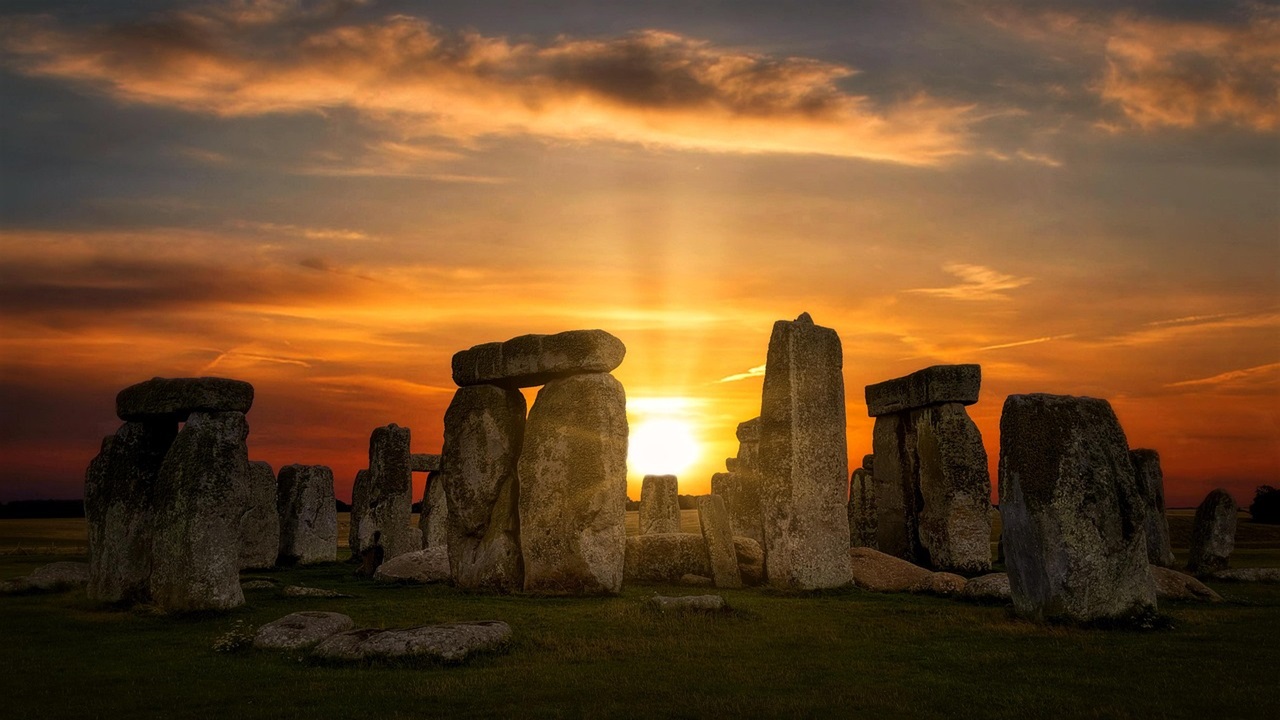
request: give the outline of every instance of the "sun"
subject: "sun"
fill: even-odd
[[[694,437],[692,425],[686,421],[669,417],[647,419],[638,423],[630,432],[628,455],[628,463],[632,471],[641,475],[658,474],[669,474],[679,476],[686,471],[699,459],[699,449]]]

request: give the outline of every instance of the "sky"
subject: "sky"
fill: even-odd
[[[1256,2],[758,2],[469,2],[232,0],[189,3],[9,0],[0,14],[0,500],[80,497],[86,464],[116,427],[115,392],[152,376],[225,375],[254,383],[249,456],[274,464],[330,464],[344,500],[377,425],[410,426],[414,452],[439,452],[453,353],[479,343],[578,328],[606,328],[629,348],[616,374],[627,390],[631,423],[678,421],[691,428],[699,459],[680,475],[680,492],[702,494],[736,449],[735,425],[757,415],[771,324],[806,312],[842,337],[851,468],[872,448],[863,386],[939,363],[981,363],[982,397],[969,411],[983,434],[995,486],[1000,406],[1010,393],[1044,392],[1108,398],[1133,446],[1161,452],[1169,506],[1192,506],[1218,485],[1247,505],[1257,484],[1280,484],[1280,5]]]

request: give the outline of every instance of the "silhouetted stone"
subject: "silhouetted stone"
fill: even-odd
[[[114,435],[104,439],[99,453],[91,462],[86,473],[85,498],[90,574],[88,593],[90,599],[106,603],[139,602],[149,598],[148,584],[152,566],[151,546],[155,487],[161,465],[178,432],[177,422],[125,422]]]
[[[292,464],[281,468],[278,478],[277,510],[280,521],[279,560],[287,563],[310,564],[336,561],[337,547],[337,520],[332,471],[328,466]]]
[[[452,577],[448,547],[430,547],[422,550],[401,554],[380,564],[373,575],[375,581],[389,583],[420,584],[449,581]]]
[[[443,472],[440,477],[447,499],[447,548],[455,584],[464,588],[483,588],[502,591],[515,591],[524,588],[520,536],[518,466],[524,433],[526,404],[521,391],[486,385],[459,388],[444,416]]]
[[[672,597],[668,596],[654,595],[648,601],[651,606],[660,611],[687,612],[691,611],[700,612],[717,612],[725,609],[725,603],[722,597],[718,595],[679,596]]]
[[[525,591],[541,593],[614,593],[622,586],[625,537],[626,467],[628,436],[625,395],[622,385],[609,374],[590,374],[555,380],[541,388],[527,419],[525,440],[519,463],[520,542],[525,564]]]
[[[1169,529],[1165,506],[1162,469],[1158,452],[1150,449],[1135,449],[1130,451],[1130,456],[1138,486],[1146,505],[1146,521],[1145,528],[1147,543],[1148,561],[1153,564],[1171,568],[1176,563],[1171,549]]]
[[[1155,612],[1155,588],[1148,569],[1145,529],[1145,505],[1134,476],[1125,435],[1108,402],[1092,398],[1035,394],[1009,396],[1004,404],[1000,426],[1000,509],[1003,525],[1002,540],[1015,610],[1021,615],[1039,621],[1052,619],[1085,622],[1107,619],[1131,620]]]
[[[847,515],[849,524],[850,547],[877,547],[876,530],[877,519],[875,486],[872,476],[863,467],[854,470],[850,480],[850,485]]]
[[[968,406],[978,401],[981,378],[981,367],[976,364],[932,366],[898,378],[866,386],[865,395],[869,416],[875,417],[925,408],[930,406],[954,403]]]
[[[255,648],[266,650],[304,650],[313,647],[331,635],[354,628],[354,621],[349,617],[339,613],[315,611],[303,611],[293,613],[262,626],[257,630],[253,642]]]
[[[251,461],[247,485],[249,504],[247,509],[240,519],[240,569],[258,569],[274,567],[277,559],[280,542],[280,521],[277,508],[278,492],[276,477],[271,465],[262,461]]]
[[[353,482],[351,508],[349,513],[348,544],[352,560],[356,560],[360,558],[364,548],[361,542],[362,534],[361,530],[365,523],[369,482],[368,469],[362,469],[357,471]],[[362,535],[371,538],[373,534],[372,529]]]
[[[149,581],[150,596],[157,606],[168,613],[228,609],[244,604],[239,581],[240,518],[249,504],[246,479],[250,472],[245,440],[250,430],[242,412],[191,412],[159,469],[155,488],[152,545],[152,569]]]
[[[701,531],[706,547],[712,571],[712,577],[717,588],[740,588],[743,584],[741,579],[731,526],[723,498],[717,495],[706,495],[697,497],[696,503]]]
[[[452,361],[453,381],[460,386],[488,384],[514,388],[543,385],[551,381],[582,374],[607,373],[619,366],[625,355],[625,347],[619,339],[602,330],[575,330],[551,335],[524,335],[502,342],[485,343],[454,354]]]
[[[712,571],[705,541],[701,534],[683,533],[669,533],[631,536],[625,538],[625,577],[626,581],[676,582],[685,574],[711,576]]]
[[[123,421],[158,421],[181,422],[187,420],[190,413],[198,411],[205,413],[230,412],[247,413],[252,406],[254,391],[251,384],[237,380],[213,377],[187,378],[163,378],[157,377],[122,389],[116,397],[117,414]]]
[[[410,459],[411,471],[424,473],[437,472],[442,469],[442,455],[419,453],[412,453]]]
[[[476,652],[502,649],[511,639],[511,626],[499,621],[452,623],[400,629],[367,629],[346,631],[329,636],[313,649],[312,656],[321,660],[357,662],[375,660],[418,658],[450,663],[462,662]]]
[[[759,473],[768,579],[776,587],[808,589],[836,587],[850,583],[846,497],[848,470],[841,342],[834,330],[815,325],[806,312],[794,321],[776,321],[770,340],[763,386],[760,425]]]
[[[740,465],[739,460],[735,457],[731,458],[726,458],[725,463],[726,470],[729,472],[735,472],[740,469]]]
[[[1148,567],[1156,588],[1157,597],[1161,600],[1167,599],[1189,601],[1222,602],[1222,597],[1195,578],[1173,570],[1152,564]]]
[[[393,424],[373,429],[370,437],[368,478],[362,495],[364,501],[358,527],[358,546],[363,548],[374,532],[381,532],[382,543],[387,559],[422,548],[422,540],[411,533],[412,499],[410,429]]]
[[[847,555],[853,583],[858,587],[875,592],[907,592],[918,583],[927,580],[933,573],[927,569],[870,548],[857,547],[847,549]]]
[[[418,527],[422,535],[424,547],[448,547],[448,537],[449,509],[443,473],[436,471],[427,473],[427,481],[425,485]]]
[[[734,535],[751,538],[763,546],[764,539],[762,514],[760,500],[760,484],[758,476],[753,474],[735,472],[733,473],[714,473],[711,480],[711,492],[724,498]]]
[[[1193,521],[1188,568],[1193,574],[1210,574],[1227,568],[1234,548],[1238,509],[1237,504],[1226,490],[1219,488],[1210,492],[1198,507]]]
[[[861,467],[867,474],[872,475],[874,474],[874,454],[867,454],[863,456]]]
[[[681,531],[681,517],[678,496],[678,481],[675,475],[645,475],[642,481],[640,506],[638,515],[639,531],[640,535],[651,534],[677,533]]]

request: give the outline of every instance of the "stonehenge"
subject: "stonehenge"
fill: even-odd
[[[869,454],[864,456],[861,467],[854,470],[850,478],[849,497],[847,509],[851,547],[877,548],[876,532],[877,528],[876,499],[873,471],[873,463],[874,455]]]
[[[419,530],[422,536],[424,548],[448,546],[448,502],[441,470],[427,472],[419,522]]]
[[[724,500],[721,496],[712,494],[698,497],[696,502],[700,526],[712,573],[711,576],[716,587],[725,588],[734,588],[743,587],[738,564],[738,559],[728,515]]]
[[[627,349],[618,338],[602,330],[575,330],[551,335],[524,335],[502,342],[485,343],[455,354],[452,359],[452,372],[454,383],[461,387],[472,385],[487,384],[510,388],[533,387],[547,384],[551,381],[586,374],[608,374],[620,365]]]
[[[336,560],[337,521],[332,471],[327,466],[292,464],[281,468],[278,478],[277,508],[280,528],[278,554],[280,563],[308,565]]]
[[[738,424],[736,432],[739,445],[737,457],[726,460],[727,473],[715,473],[711,480],[711,492],[724,498],[728,511],[733,532],[735,536],[752,538],[763,546],[764,540],[760,498],[760,481],[757,472],[757,462],[759,439],[759,417]]]
[[[1174,567],[1175,561],[1170,545],[1170,537],[1164,497],[1163,476],[1158,452],[1150,449],[1134,449],[1129,452],[1139,490],[1143,497],[1146,507],[1146,521],[1145,525],[1148,559],[1151,564],[1168,568]]]
[[[276,476],[270,464],[262,461],[251,461],[248,482],[249,503],[246,512],[240,517],[240,569],[262,569],[274,567],[278,556],[280,532],[280,517],[277,507],[277,496],[278,492]]]
[[[675,475],[645,475],[642,481],[641,497],[638,521],[640,534],[681,533],[681,514],[678,497],[678,481]]]
[[[1208,575],[1228,568],[1230,556],[1234,549],[1238,507],[1231,495],[1225,489],[1219,488],[1210,492],[1196,509],[1192,531],[1188,569],[1193,575]]]

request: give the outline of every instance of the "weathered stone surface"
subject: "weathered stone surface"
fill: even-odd
[[[830,588],[848,584],[851,578],[847,559],[848,535],[846,500],[848,469],[841,342],[834,330],[815,325],[805,312],[795,322],[776,321],[770,341],[762,394],[760,425],[759,471],[768,580],[775,587],[802,589]]]
[[[89,563],[64,561],[49,564],[36,569],[28,575],[0,583],[0,594],[9,594],[35,592],[57,592],[86,586],[89,582]]]
[[[726,470],[731,473],[739,470],[740,466],[738,458],[735,457],[731,458],[725,458],[725,464]]]
[[[349,598],[353,596],[328,589],[294,585],[290,585],[281,589],[281,594],[287,597],[323,598],[328,599]]]
[[[448,537],[449,510],[444,478],[442,472],[437,471],[428,473],[423,495],[422,506],[418,527],[421,534],[424,547],[448,547]]]
[[[872,480],[875,491],[876,523],[876,539],[875,548],[885,553],[910,561],[918,560],[924,554],[919,542],[918,521],[921,502],[917,490],[917,459],[911,449],[917,445],[916,429],[905,413],[876,417],[873,428],[873,446],[875,450],[875,470]]]
[[[681,531],[681,514],[678,497],[678,481],[675,475],[645,475],[642,481],[642,486],[638,521],[640,534],[654,534],[677,533]]]
[[[348,545],[353,561],[361,557],[365,549],[361,544],[362,528],[365,522],[369,481],[368,469],[357,470],[352,486],[351,507],[349,514]],[[363,534],[368,537],[372,537],[372,531]]]
[[[485,343],[454,354],[452,361],[453,381],[460,386],[488,384],[511,388],[530,387],[546,384],[553,380],[584,374],[608,373],[620,365],[627,349],[618,338],[602,330],[575,330],[551,335],[524,335],[502,342]]]
[[[412,453],[410,457],[411,471],[423,473],[437,472],[442,469],[442,455],[434,454],[416,453]]]
[[[1221,596],[1195,578],[1162,566],[1152,564],[1148,567],[1155,585],[1158,599],[1193,601],[1222,602]]]
[[[122,389],[116,397],[117,416],[124,421],[156,421],[183,422],[193,412],[213,413],[226,412],[248,413],[255,395],[252,385],[246,382],[231,379],[212,377],[188,378],[163,378],[157,377]]]
[[[1009,603],[1012,598],[1009,577],[1006,573],[992,573],[969,579],[960,594],[962,599],[974,602],[985,603]]]
[[[733,534],[723,498],[717,495],[699,496],[696,500],[700,526],[712,571],[712,577],[717,588],[740,588],[743,584],[740,574]]]
[[[1138,487],[1146,505],[1146,519],[1145,528],[1147,543],[1148,561],[1153,564],[1171,568],[1176,562],[1171,547],[1169,529],[1165,505],[1162,469],[1158,452],[1150,449],[1135,449],[1130,451],[1130,457]]]
[[[710,587],[714,585],[712,578],[699,575],[687,574],[682,576],[678,582],[682,585],[698,587]]]
[[[874,453],[864,455],[862,461],[861,467],[868,475],[874,474]]]
[[[331,661],[359,661],[404,658],[419,658],[451,663],[460,663],[476,652],[500,650],[509,642],[512,634],[510,626],[501,621],[481,621],[423,626],[404,629],[373,629],[353,630],[331,635],[316,646],[312,653],[315,658]]]
[[[1280,583],[1280,568],[1239,568],[1222,570],[1212,573],[1209,577],[1215,581],[1243,582]]]
[[[402,554],[381,563],[372,576],[375,581],[387,583],[420,584],[449,581],[451,577],[449,547],[431,547],[421,550]]]
[[[739,423],[735,435],[739,441],[739,446],[737,458],[739,465],[739,471],[750,473],[756,471],[758,466],[760,437],[760,417]]]
[[[854,584],[858,587],[875,592],[907,592],[918,583],[926,580],[933,574],[929,570],[870,548],[848,548],[849,563]]]
[[[1197,508],[1193,522],[1188,569],[1194,574],[1207,574],[1226,569],[1229,565],[1229,560],[1234,548],[1238,509],[1237,504],[1226,490],[1219,488],[1210,492]]]
[[[863,468],[854,469],[850,481],[850,485],[847,515],[849,524],[850,547],[865,547],[876,548],[876,525],[877,521],[875,488],[872,475]]]
[[[280,521],[279,560],[286,563],[309,564],[335,561],[337,549],[337,523],[332,470],[328,466],[292,464],[281,468],[278,479],[277,510]]]
[[[296,612],[264,625],[257,630],[253,642],[255,648],[266,650],[304,650],[313,647],[329,636],[352,629],[354,625],[352,618],[339,613],[316,611]]]
[[[455,582],[459,587],[511,591],[523,589],[523,566],[520,538],[518,463],[524,436],[526,402],[520,391],[488,385],[461,387],[455,394],[444,418],[443,472],[440,477],[447,500],[447,548]]]
[[[155,488],[161,465],[178,432],[176,421],[125,422],[114,435],[104,439],[100,453],[91,461],[86,473],[85,496],[90,574],[88,594],[92,600],[107,603],[142,602],[150,596],[148,586],[152,565],[151,547]]]
[[[152,569],[149,581],[150,598],[164,611],[177,612],[230,609],[244,603],[239,581],[240,519],[249,502],[245,480],[250,472],[245,441],[249,431],[243,412],[197,413],[191,412],[160,467],[155,487],[152,544]]]
[[[977,403],[981,381],[981,367],[975,364],[932,366],[898,378],[866,386],[865,395],[869,416],[874,417],[925,408],[930,406],[954,403],[969,405]]]
[[[685,574],[711,576],[712,572],[704,538],[700,534],[684,533],[670,533],[633,536],[625,538],[625,579],[629,581],[676,582]]]
[[[519,503],[521,548],[524,555],[526,591],[542,593],[614,593],[622,587],[625,541],[626,463],[628,434],[625,395],[622,385],[609,374],[592,374],[555,380],[542,387],[528,416],[524,445],[519,462]]]
[[[763,546],[764,541],[759,478],[754,474],[742,472],[714,473],[711,480],[711,492],[724,498],[733,530],[734,535],[751,538]]]
[[[1093,398],[1035,394],[1009,396],[1004,404],[1000,427],[1000,509],[1003,526],[1002,540],[1015,610],[1022,616],[1038,621],[1051,619],[1084,622],[1107,619],[1135,619],[1155,612],[1155,587],[1147,568],[1145,506],[1134,475],[1125,435],[1109,403]]]
[[[277,583],[271,580],[259,579],[254,580],[241,580],[241,591],[276,589]]]
[[[741,579],[744,584],[750,586],[762,585],[766,580],[764,551],[760,543],[753,538],[741,537],[733,537],[734,547]]]
[[[937,595],[943,597],[949,597],[959,595],[964,589],[967,582],[964,577],[952,573],[942,572],[933,572],[910,587],[908,592]]]
[[[665,612],[671,611],[675,612],[684,611],[718,612],[725,609],[725,603],[722,596],[716,595],[681,596],[672,597],[668,596],[654,595],[648,601],[651,606],[660,611]]]
[[[393,424],[373,429],[370,437],[368,477],[362,495],[364,500],[357,532],[358,547],[362,550],[368,546],[375,532],[380,532],[385,558],[389,559],[401,554],[423,548],[421,538],[415,539],[411,532],[412,500],[410,429]]]
[[[277,559],[280,542],[280,520],[277,507],[278,491],[276,476],[270,464],[262,461],[251,461],[247,483],[248,507],[240,519],[240,569],[257,569],[274,567]]]

